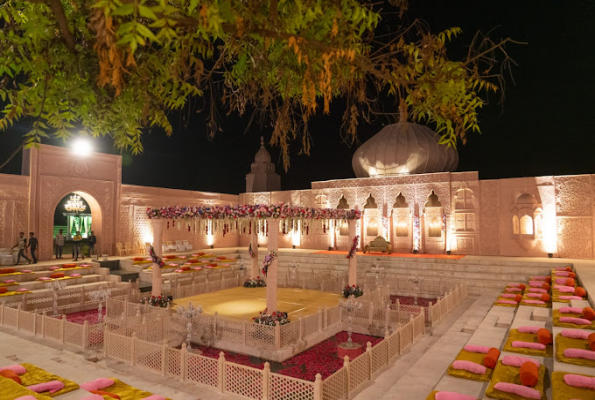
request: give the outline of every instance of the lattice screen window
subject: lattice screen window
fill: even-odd
[[[475,231],[475,227],[474,214],[466,213],[459,213],[455,215],[456,231]]]
[[[534,233],[533,226],[533,221],[532,217],[528,215],[525,215],[521,217],[520,222],[520,233],[526,235],[531,235]]]

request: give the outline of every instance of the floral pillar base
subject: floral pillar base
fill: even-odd
[[[363,346],[357,343],[353,342],[343,342],[338,345],[337,350],[337,357],[343,360],[345,356],[349,356],[349,360],[353,360],[363,352]]]

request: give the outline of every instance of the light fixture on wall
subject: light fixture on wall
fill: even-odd
[[[79,138],[73,142],[72,147],[74,153],[79,156],[86,156],[90,154],[93,150],[91,143],[89,140],[83,138]]]
[[[75,194],[74,193],[66,203],[65,206],[66,211],[75,213],[79,213],[84,211],[86,210],[86,206],[83,202],[81,196]]]

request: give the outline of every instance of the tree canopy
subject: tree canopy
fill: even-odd
[[[220,130],[219,111],[244,113],[251,112],[264,124],[272,127],[271,143],[281,146],[285,168],[289,167],[289,145],[295,140],[306,154],[310,148],[309,120],[318,113],[329,113],[331,101],[340,97],[347,101],[343,119],[344,136],[351,142],[356,141],[358,125],[362,120],[369,121],[378,111],[378,93],[392,98],[399,109],[401,121],[425,121],[437,131],[445,145],[456,145],[458,140],[465,142],[467,133],[479,130],[478,111],[486,102],[487,92],[502,89],[503,71],[511,62],[504,46],[513,40],[507,38],[496,42],[478,33],[463,60],[449,60],[446,45],[461,32],[457,27],[433,34],[420,20],[407,25],[394,16],[389,35],[375,33],[387,9],[400,13],[406,12],[407,4],[402,0],[383,3],[361,0],[5,0],[0,6],[0,100],[4,109],[0,121],[0,130],[6,130],[20,119],[31,124],[31,130],[26,135],[26,146],[34,145],[50,134],[65,139],[81,129],[91,135],[110,135],[116,147],[137,153],[142,151],[142,134],[147,128],[160,127],[169,135],[174,133],[167,114],[192,106],[191,99],[203,98],[210,136]]]

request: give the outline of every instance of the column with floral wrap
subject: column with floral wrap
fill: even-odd
[[[277,305],[278,268],[278,257],[274,257],[271,264],[268,268],[267,275],[266,301],[267,307],[267,311],[269,314],[278,310]],[[267,218],[268,240],[268,255],[273,252],[277,253],[278,249],[279,223],[279,218]]]
[[[262,275],[260,271],[260,266],[258,260],[258,255],[259,251],[258,244],[258,235],[256,227],[256,220],[249,222],[251,224],[250,233],[250,248],[251,264],[250,277],[255,280],[257,277]]]
[[[153,225],[153,244],[154,252],[160,260],[162,256],[162,243],[163,223],[163,219],[157,218],[152,219]],[[161,266],[153,261],[152,268],[152,295],[157,297],[161,295],[162,278],[162,273]]]
[[[353,255],[349,260],[349,275],[348,279],[349,283],[349,286],[357,285],[357,255],[353,253]],[[350,250],[353,243],[353,241],[357,234],[356,231],[356,219],[348,219],[348,236],[350,240]],[[356,247],[356,253],[357,251],[357,245]]]

